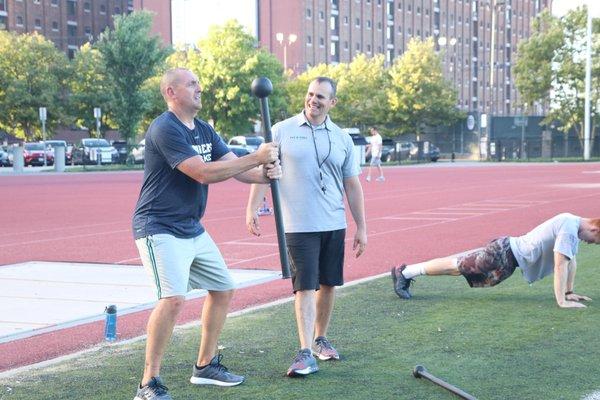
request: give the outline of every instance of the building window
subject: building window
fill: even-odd
[[[343,21],[344,24],[347,25],[348,25],[349,21],[348,16],[344,16]]]
[[[410,12],[412,11],[412,6],[411,4],[407,4],[407,11]]]
[[[68,58],[72,60],[75,56],[75,54],[77,50],[73,48],[69,48],[67,53],[68,57]]]
[[[381,31],[382,29],[382,23],[380,22],[379,21],[377,27],[378,25],[378,30]]]
[[[349,45],[348,41],[344,41],[344,50],[348,51],[347,50],[349,49]]]
[[[77,26],[73,25],[68,25],[67,29],[67,33],[69,37],[76,37],[77,35]]]
[[[312,12],[310,8],[307,8],[306,11],[306,16],[308,19],[312,18]]]
[[[356,49],[356,51],[360,51],[361,48],[360,43],[357,42],[355,47]]]
[[[52,24],[52,30],[56,32],[60,31],[59,30],[58,23],[57,21],[53,21]]]
[[[56,7],[58,7],[59,3],[59,0],[51,0],[51,6]]]
[[[371,45],[369,44],[367,44],[367,52],[370,53],[371,53]]]
[[[23,27],[23,17],[19,15],[19,16],[16,17],[16,26],[21,27]]]
[[[401,35],[403,34],[403,31],[401,26],[398,26],[398,34]]]
[[[430,11],[427,7],[425,10],[425,15],[428,16],[429,16]]]
[[[37,18],[36,18],[34,22],[34,28],[37,29],[41,29],[41,19]]]
[[[355,25],[356,27],[360,27],[360,18],[356,18],[355,21]]]
[[[119,15],[121,14],[121,8],[119,7],[115,7],[114,10],[114,14]]]
[[[308,46],[312,46],[312,37],[313,36],[309,35],[307,37],[307,44]]]
[[[319,42],[320,47],[324,47],[325,43],[324,38],[322,37],[320,37]]]
[[[416,31],[416,35],[420,37],[421,36],[421,32],[418,28]]]
[[[417,14],[418,15],[422,14],[421,13],[421,9],[420,6],[417,6],[416,10]]]
[[[377,3],[378,6],[381,6],[381,0],[378,0]]]
[[[100,8],[100,14],[104,14],[102,15],[106,14],[106,7],[105,5],[101,5]]]
[[[319,18],[320,20],[324,20],[324,13],[323,11],[319,11]]]
[[[367,29],[371,29],[371,20],[367,20]]]
[[[402,3],[401,0],[398,4],[398,10],[402,10]]]
[[[6,16],[0,15],[0,30],[6,30],[7,28],[7,18]]]
[[[407,28],[407,33],[409,36],[412,35],[412,30],[409,26],[409,28]]]
[[[90,2],[85,2],[83,7],[85,12],[89,12],[91,11],[91,7]]]
[[[40,0],[33,0],[33,4],[40,4]]]
[[[76,4],[78,4],[74,1],[69,0],[68,2],[67,0],[67,15],[72,16],[76,15]]]

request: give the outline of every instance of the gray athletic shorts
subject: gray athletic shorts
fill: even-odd
[[[372,157],[370,161],[370,165],[373,166],[380,166],[381,164],[381,157],[379,156],[377,157]]]
[[[158,298],[186,295],[191,289],[203,289],[213,291],[225,291],[234,289],[235,284],[219,250],[208,233],[204,232],[197,237],[184,239],[168,234],[157,234],[135,240],[144,268],[149,272],[155,284]]]

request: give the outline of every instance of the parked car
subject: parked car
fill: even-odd
[[[77,165],[86,164],[107,164],[116,163],[118,160],[118,152],[114,147],[110,145],[108,141],[104,139],[94,138],[83,138],[73,148],[72,153],[73,163]]]
[[[133,161],[133,163],[139,164],[140,163],[144,163],[145,157],[145,139],[142,139],[137,146],[132,149],[131,152],[131,157]]]
[[[55,151],[55,147],[59,146],[63,146],[65,149],[65,163],[70,165],[71,161],[71,153],[68,148],[67,142],[63,140],[57,140],[54,139],[50,140],[46,140],[45,143],[48,148],[50,148],[50,150],[54,158]]]
[[[381,161],[385,162],[396,161],[396,150],[395,143],[393,139],[382,139],[382,148]],[[371,158],[371,153],[370,148],[365,157],[366,162],[370,162]],[[370,138],[367,138],[370,144]]]
[[[54,156],[52,151],[48,151],[44,148],[44,144],[40,142],[32,142],[24,144],[23,154],[24,160],[24,166],[44,166],[44,158],[46,158],[46,165],[52,165],[54,162]]]
[[[361,145],[365,146],[369,144],[369,143],[366,138],[362,134],[358,133],[349,133],[352,139],[355,146],[359,146]]]
[[[0,146],[0,167],[4,167],[5,166],[7,167],[12,165],[11,161],[9,158],[9,154],[7,150],[3,147]]]
[[[128,154],[128,146],[127,141],[121,140],[115,140],[111,142],[111,145],[116,149],[118,154],[117,163],[124,164],[126,163]]]
[[[245,146],[237,145],[228,145],[229,150],[233,153],[238,157],[241,157],[250,154],[250,153],[249,149]]]
[[[417,155],[418,147],[412,142],[397,142],[396,145],[396,160],[400,161],[402,160],[406,160],[413,157]]]
[[[412,158],[419,158],[419,149],[423,148],[422,149],[422,159],[431,160],[429,161],[436,162],[440,157],[440,151],[438,147],[434,145],[430,142],[421,142],[416,144],[416,151],[412,154]]]
[[[261,144],[264,143],[264,138],[261,136],[234,136],[228,141],[228,145],[243,146],[247,148],[250,153],[256,151]]]

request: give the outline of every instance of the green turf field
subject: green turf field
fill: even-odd
[[[451,399],[455,397],[427,381],[413,378],[412,368],[421,363],[431,372],[480,399],[581,399],[600,388],[600,336],[598,331],[600,318],[600,247],[582,244],[575,292],[590,295],[594,300],[587,309],[558,309],[552,294],[552,277],[530,286],[521,278],[519,270],[507,281],[495,288],[471,290],[462,278],[444,277],[420,277],[413,288],[414,299],[402,301],[394,294],[390,277],[386,277],[340,290],[329,336],[344,358],[338,362],[319,362],[320,372],[309,377],[292,379],[284,376],[297,346],[292,304],[284,304],[228,319],[222,339],[224,362],[233,372],[246,375],[247,382],[235,388],[197,387],[188,383],[197,349],[198,328],[181,329],[176,332],[164,363],[161,375],[175,400],[194,399]],[[144,341],[131,344],[105,346],[100,351],[84,354],[74,360],[0,380],[0,400],[28,399],[132,399],[141,373]]]

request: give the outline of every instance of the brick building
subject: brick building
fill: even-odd
[[[496,115],[514,115],[520,113],[513,72],[516,48],[519,41],[529,37],[532,19],[544,9],[551,7],[551,0],[258,0],[258,38],[261,45],[273,53],[293,71],[299,73],[319,63],[350,62],[359,52],[367,55],[384,54],[388,65],[405,51],[410,38],[433,38],[442,57],[445,74],[455,85],[458,91],[460,108],[466,111]]]
[[[156,15],[153,30],[161,35],[165,43],[171,44],[170,5],[170,1],[150,0],[0,0],[0,28],[17,33],[37,32],[55,43],[58,48],[63,51],[71,58],[82,44],[92,41],[107,27],[113,27],[113,15],[128,13],[141,9],[154,11]]]

